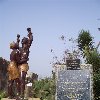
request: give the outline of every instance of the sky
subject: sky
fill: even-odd
[[[28,60],[29,67],[29,71],[32,72],[37,73],[40,77],[44,77],[52,75],[51,74],[52,69],[52,64],[51,64],[53,60],[54,54],[60,59],[65,49],[69,49],[71,50],[73,46],[72,45],[67,39],[72,38],[77,39],[79,32],[83,29],[90,32],[93,37],[94,37],[95,45],[97,45],[100,40],[100,31],[98,31],[98,27],[100,27],[100,0],[0,0],[0,57],[2,57],[5,59],[9,60],[11,51],[9,47],[10,43],[17,40],[16,39],[17,34],[20,34],[20,39],[24,38],[22,37],[27,37],[27,27],[30,27],[32,31],[34,39],[32,45],[30,49],[29,62]],[[66,38],[66,44],[63,43],[60,38],[63,34]],[[50,53],[52,48],[54,53]]]

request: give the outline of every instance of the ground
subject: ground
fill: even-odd
[[[41,100],[38,98],[30,98],[27,100]],[[15,100],[17,99],[13,99],[4,98],[2,99],[0,100]]]

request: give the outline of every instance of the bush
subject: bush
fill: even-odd
[[[33,94],[34,92],[33,97],[35,97],[41,98],[41,100],[56,100],[54,99],[55,95],[55,89],[56,91],[55,81],[52,79],[46,78],[35,82],[33,85],[33,92],[34,90]]]
[[[7,97],[7,95],[6,91],[0,91],[0,100],[3,98]]]

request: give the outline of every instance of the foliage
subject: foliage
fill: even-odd
[[[99,52],[95,49],[91,50],[90,49],[86,55],[85,53],[87,63],[92,64],[93,68],[93,72],[95,73],[96,72],[97,74],[100,69],[100,56]]]
[[[83,58],[86,58],[86,63],[91,64],[92,64],[93,68],[93,71],[94,73],[97,72],[97,74],[100,69],[100,55],[97,49],[93,44],[92,36],[91,36],[89,32],[82,30],[79,35],[78,38],[78,46],[80,49],[81,51],[82,49],[83,54]]]
[[[89,32],[82,30],[78,37],[78,45],[79,49],[83,52],[83,58],[86,58],[86,63],[91,64],[92,64],[93,68],[93,88],[94,96],[94,100],[99,100],[100,98],[100,54],[97,49],[99,48],[96,48],[93,44],[93,40],[91,39],[93,39]]]
[[[93,86],[94,90],[94,100],[100,100],[100,71],[99,73],[95,73],[94,76],[94,88]]]
[[[0,100],[3,98],[7,97],[7,93],[4,91],[0,91]]]
[[[89,31],[81,30],[80,34],[79,32],[78,41],[78,46],[81,51],[83,51],[85,46],[89,46],[87,47],[91,48],[93,47],[92,43],[93,45],[93,38],[90,34]]]
[[[33,85],[33,92],[34,90],[33,94],[34,92],[33,96],[36,97],[41,98],[41,100],[45,99],[50,100],[54,100],[55,94],[55,88],[56,88],[55,84],[55,80],[48,78],[44,78],[46,79],[42,79],[38,81],[35,81]]]
[[[9,63],[9,62],[1,57],[0,58],[0,69],[3,73],[7,73],[7,67]]]
[[[6,60],[1,57],[0,58],[0,76],[2,76],[0,80],[1,81],[1,85],[0,89],[3,90],[4,90],[5,86],[6,88],[7,80],[7,67],[9,63],[10,62]]]

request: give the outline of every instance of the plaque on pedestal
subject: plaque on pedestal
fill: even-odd
[[[80,69],[80,59],[67,59],[66,62],[67,70],[76,70]]]
[[[57,86],[57,90],[56,88],[57,94],[56,92],[57,96],[57,100],[91,100],[91,93],[92,95],[91,91],[91,87],[92,89],[91,84],[91,74],[89,70],[66,70],[64,71],[59,71],[58,73]]]

